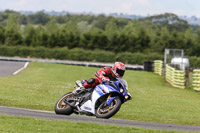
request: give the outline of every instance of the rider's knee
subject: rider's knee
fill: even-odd
[[[93,78],[89,78],[91,79],[87,80],[87,84],[94,84],[95,83],[95,79]]]

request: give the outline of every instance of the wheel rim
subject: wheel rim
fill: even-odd
[[[98,109],[97,112],[98,115],[104,115],[108,113],[115,108],[117,104],[117,100],[115,98],[111,103],[110,105],[107,105],[106,102],[102,103]],[[105,105],[106,103],[106,107]]]
[[[75,96],[71,93],[69,94],[68,94],[62,97],[59,101],[57,105],[57,108],[62,109],[67,108],[69,105],[65,103],[64,104],[64,100],[68,97],[73,97]]]

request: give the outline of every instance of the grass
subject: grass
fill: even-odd
[[[200,94],[190,89],[183,90],[174,88],[167,84],[165,82],[164,78],[149,72],[139,71],[133,71],[127,70],[124,77],[127,81],[129,85],[129,90],[133,97],[133,100],[129,101],[123,105],[118,113],[113,117],[115,118],[144,121],[149,121],[162,123],[181,124],[196,125],[200,125]],[[14,76],[10,76],[5,78],[0,78],[0,105],[21,107],[25,108],[47,110],[53,111],[56,102],[63,94],[73,90],[74,82],[78,79],[87,79],[94,76],[94,72],[98,70],[99,68],[77,66],[63,65],[43,63],[30,63],[27,69]]]
[[[174,131],[154,130],[150,129],[146,129],[131,127],[120,126],[108,125],[101,124],[87,123],[75,122],[63,121],[43,120],[34,118],[18,117],[8,116],[4,115],[0,115],[0,132],[5,133],[37,133],[41,132],[56,133],[81,133],[85,132],[90,133],[112,133],[110,132],[119,133],[180,133],[182,132]]]

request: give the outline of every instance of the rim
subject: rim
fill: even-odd
[[[106,107],[105,104],[105,102],[100,105],[97,111],[97,114],[100,115],[104,115],[108,113],[115,108],[117,104],[117,100],[115,98],[111,103],[109,107],[106,103]]]
[[[57,105],[57,108],[62,109],[67,108],[69,105],[65,103],[64,104],[64,99],[67,99],[65,98],[72,96],[70,97],[74,97],[75,96],[71,93],[69,94],[68,94],[62,97],[59,101]]]

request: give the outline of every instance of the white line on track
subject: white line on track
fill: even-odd
[[[24,66],[18,70],[13,73],[13,75],[15,75],[24,69],[27,68],[27,67],[29,63],[30,62],[26,62]]]

